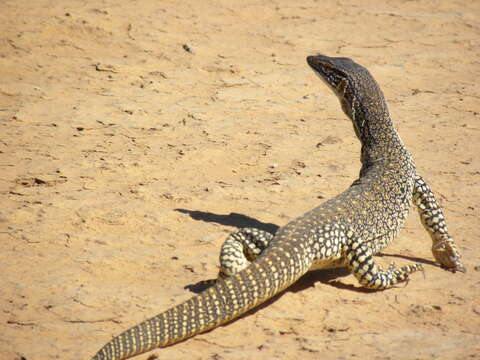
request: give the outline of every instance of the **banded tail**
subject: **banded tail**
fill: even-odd
[[[214,286],[182,303],[158,315],[147,320],[115,337],[108,343],[94,356],[91,360],[123,360],[160,347],[165,347],[216,327],[233,319],[265,301],[294,282],[307,271],[310,265],[304,250],[300,246],[294,249],[292,245],[282,244],[250,264],[246,269],[224,280],[218,280]]]

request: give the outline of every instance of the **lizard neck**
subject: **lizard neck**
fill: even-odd
[[[351,107],[341,101],[343,110],[352,121],[356,135],[360,141],[362,146],[361,155],[361,161],[363,165],[369,165],[384,159],[398,158],[400,154],[407,151],[395,128],[389,114],[387,106],[382,96],[379,96],[378,101],[363,102],[353,101]]]
[[[363,165],[369,165],[384,160],[388,161],[397,160],[402,161],[404,157],[408,152],[393,125],[386,127],[379,127],[376,121],[374,126],[369,126],[366,130],[364,127],[363,131],[368,133],[368,135],[360,134],[359,138],[361,143],[361,155],[360,159]],[[390,119],[387,120],[391,123]]]

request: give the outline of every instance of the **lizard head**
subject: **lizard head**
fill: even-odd
[[[321,79],[335,94],[339,99],[343,110],[348,117],[353,121],[356,132],[358,133],[364,125],[364,120],[370,115],[377,115],[376,118],[382,117],[389,114],[384,99],[383,94],[378,85],[366,68],[345,57],[328,57],[323,55],[307,56],[307,63]]]

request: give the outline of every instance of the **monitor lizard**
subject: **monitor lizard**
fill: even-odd
[[[359,176],[347,190],[280,228],[275,234],[252,228],[239,229],[227,238],[220,252],[220,272],[217,280],[212,287],[182,303],[133,327],[114,338],[98,351],[92,360],[117,360],[126,359],[158,347],[164,347],[213,328],[234,319],[288,287],[308,271],[314,269],[346,266],[362,286],[369,289],[384,290],[409,279],[410,274],[423,269],[420,263],[398,267],[392,264],[385,270],[376,264],[373,256],[387,246],[397,235],[405,221],[412,204],[417,206],[422,223],[432,238],[432,253],[438,264],[451,271],[465,271],[458,249],[447,230],[444,216],[429,186],[417,172],[412,156],[403,143],[392,123],[382,91],[367,69],[348,58],[315,55],[306,58],[311,68],[339,99],[343,111],[353,123],[354,131],[361,143],[361,168]]]

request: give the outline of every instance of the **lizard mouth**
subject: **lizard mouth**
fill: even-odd
[[[324,71],[329,68],[330,60],[331,58],[321,54],[316,55],[308,56],[306,59],[308,64],[312,69],[317,76],[321,79],[323,83],[333,90],[335,91],[334,86],[328,80],[329,75]]]
[[[309,56],[306,59],[308,64],[314,71],[320,75],[329,77],[328,76],[336,71],[333,70],[332,61],[333,58],[320,54]]]

